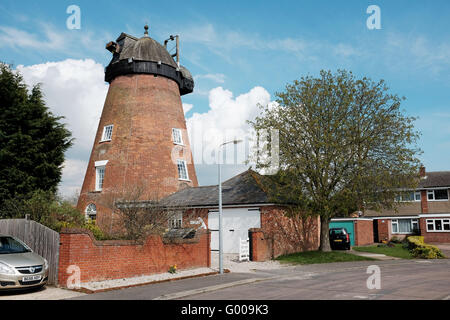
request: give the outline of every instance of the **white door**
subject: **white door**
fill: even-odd
[[[260,219],[260,212],[258,208],[238,208],[236,209],[223,209],[223,237],[224,253],[239,253],[239,242],[240,238],[244,239],[248,239],[248,230],[251,228],[261,228]],[[219,215],[218,211],[211,211],[208,215],[208,227],[211,231],[211,250],[219,250]]]

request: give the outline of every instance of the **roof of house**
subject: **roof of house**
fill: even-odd
[[[268,196],[259,186],[255,180],[255,176],[260,176],[257,173],[250,169],[229,179],[222,183],[222,205],[247,205],[268,203]],[[214,207],[218,205],[218,185],[213,185],[211,186],[188,187],[170,195],[162,199],[162,204],[169,206],[192,207],[196,207],[200,206],[205,207],[209,206]]]
[[[421,179],[421,180],[419,184],[419,189],[425,188],[438,187],[450,187],[450,171],[436,171],[432,172],[427,172],[425,176],[425,178]]]

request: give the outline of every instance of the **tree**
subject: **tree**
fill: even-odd
[[[0,105],[1,109],[0,116],[0,208],[4,208],[6,202],[18,199],[29,199],[34,191],[38,190],[49,191],[55,194],[57,186],[61,179],[62,167],[64,160],[64,153],[72,144],[71,134],[60,121],[64,117],[56,117],[46,107],[41,89],[39,85],[34,86],[29,93],[21,75],[11,70],[10,66],[0,63]],[[0,217],[10,217],[9,213],[1,209]]]
[[[404,115],[400,109],[402,99],[395,95],[389,93],[384,81],[374,82],[368,78],[356,79],[352,73],[344,70],[340,70],[335,73],[321,70],[319,78],[308,76],[287,85],[285,91],[277,94],[276,105],[261,106],[262,112],[260,116],[250,122],[256,131],[274,129],[279,131],[279,155],[280,171],[263,180],[273,202],[288,204],[305,214],[320,215],[321,224],[320,251],[330,251],[328,224],[331,218],[337,216],[346,216],[358,210],[396,207],[395,196],[417,185],[419,177],[418,173],[419,161],[416,156],[420,151],[415,144],[420,135],[414,129],[413,123],[415,118]],[[267,168],[268,164],[261,160],[256,157],[257,169]]]

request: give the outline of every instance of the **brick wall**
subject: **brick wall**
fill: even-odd
[[[380,242],[385,241],[389,241],[390,239],[390,219],[385,219],[381,218],[377,220],[378,222],[378,237]]]
[[[178,269],[185,269],[197,267],[210,267],[210,231],[198,232],[195,238],[169,243],[157,235],[149,236],[141,245],[131,241],[118,240],[96,241],[90,231],[82,230],[64,229],[60,235],[59,282],[64,287],[70,275],[65,272],[70,265],[75,265],[79,267],[81,272],[81,282],[98,281],[109,279],[116,279],[167,272],[170,266],[176,264]]]
[[[373,223],[375,223],[371,220],[355,220],[354,223],[355,241],[355,245],[358,246],[372,244],[374,243],[373,227]]]
[[[419,219],[421,234],[424,238],[425,243],[450,243],[450,232],[427,232],[426,221],[426,219],[432,219],[434,218],[439,219],[443,219],[442,217],[433,217],[431,214],[430,217],[423,217]],[[444,218],[444,219],[448,219],[449,218]]]
[[[262,261],[277,257],[284,254],[313,250],[317,250],[319,246],[319,222],[318,217],[303,217],[300,215],[295,215],[287,218],[285,208],[274,206],[268,206],[266,207],[261,207],[261,228],[253,229],[251,233],[252,253],[252,260],[257,261]]]

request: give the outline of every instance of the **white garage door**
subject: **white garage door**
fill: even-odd
[[[260,212],[258,208],[238,208],[236,209],[223,209],[223,237],[224,253],[239,253],[239,238],[246,239],[248,238],[248,230],[251,228],[261,228],[260,219]],[[219,250],[219,215],[218,211],[211,211],[208,215],[208,227],[211,231],[211,250]]]

